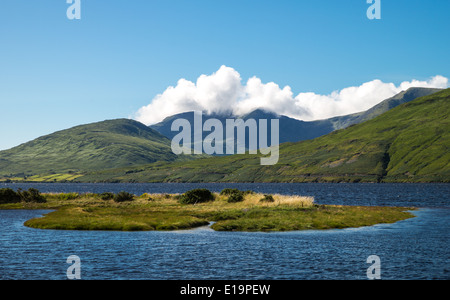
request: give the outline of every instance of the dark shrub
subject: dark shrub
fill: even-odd
[[[264,197],[259,201],[262,202],[270,202],[268,203],[273,202],[275,201],[272,195],[264,195]]]
[[[209,202],[214,200],[214,196],[209,190],[205,189],[194,189],[183,194],[180,198],[180,203],[185,204],[195,204],[200,203]]]
[[[244,199],[244,192],[238,190],[233,192],[229,195],[229,197],[227,201],[229,203],[233,203],[242,202]]]
[[[134,199],[134,195],[127,192],[121,191],[123,192],[119,192],[116,196],[115,194],[114,201],[117,202],[121,202],[132,201]]]
[[[101,194],[100,195],[100,199],[104,200],[107,201],[105,200],[110,200],[114,199],[115,195],[115,194],[110,192],[106,192]]]
[[[220,192],[220,195],[228,195],[228,196],[234,193],[239,193],[240,191],[238,189],[226,188],[224,189]]]
[[[0,190],[0,204],[11,203],[17,203],[21,201],[20,195],[13,190],[9,188],[3,188],[1,189]]]
[[[45,197],[40,194],[39,190],[33,188],[29,188],[28,191],[26,191],[19,189],[17,193],[23,202],[32,203],[43,203],[47,202]]]

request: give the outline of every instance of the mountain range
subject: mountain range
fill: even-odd
[[[411,88],[383,101],[377,105],[366,111],[348,115],[340,116],[322,120],[310,121],[303,121],[259,109],[244,115],[240,116],[229,114],[208,114],[203,112],[203,125],[206,120],[210,118],[214,118],[220,120],[223,125],[227,119],[233,119],[240,118],[246,121],[250,119],[258,120],[265,119],[279,119],[279,140],[280,143],[295,142],[312,139],[325,135],[335,130],[343,129],[355,124],[361,123],[374,118],[403,103],[409,102],[420,97],[426,96],[440,91],[440,89],[424,88]],[[165,136],[171,139],[178,133],[171,131],[171,126],[174,120],[179,119],[185,119],[194,125],[194,112],[186,112],[168,117],[161,122],[151,126],[150,127]],[[203,132],[203,140],[209,133]],[[269,121],[268,131],[270,134],[270,123]],[[194,141],[193,134],[190,139]],[[223,134],[225,137],[225,128]]]
[[[189,155],[176,156],[171,149],[171,139],[176,133],[170,131],[171,122],[178,118],[193,119],[193,112],[171,116],[160,123],[149,127],[136,121],[125,119],[111,120],[78,126],[47,135],[5,151],[0,151],[0,181],[68,181],[91,182],[105,181],[110,182],[124,181],[155,182],[180,181],[186,182],[243,181],[277,182],[328,181],[379,181],[383,180],[426,181],[448,181],[449,175],[448,154],[448,110],[449,90],[412,88],[382,102],[365,112],[318,121],[306,122],[259,110],[241,117],[245,119],[280,119],[280,162],[271,168],[259,166],[259,156],[239,155],[223,157],[213,157]],[[234,116],[228,115],[208,115],[221,120]]]
[[[107,170],[85,175],[79,181],[160,182],[450,182],[450,121],[450,88],[428,96],[422,97],[400,105],[368,121],[348,127],[314,139],[280,145],[280,160],[276,166],[261,166],[259,155],[236,155],[162,164],[158,163],[142,166],[138,169],[123,169]]]

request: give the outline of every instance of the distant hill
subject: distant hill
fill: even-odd
[[[187,162],[159,163],[143,166],[130,175],[129,168],[101,171],[79,178],[80,182],[87,181],[190,182],[381,182],[450,182],[450,88],[400,105],[373,119],[344,129],[335,131],[327,135],[311,140],[294,143],[285,143],[280,146],[280,160],[276,166],[261,166],[258,155],[236,155],[195,160]]]
[[[72,173],[106,169],[151,163],[157,161],[172,161],[179,158],[172,153],[169,140],[158,132],[136,121],[125,119],[119,119],[78,126],[41,137],[11,149],[0,152],[0,176],[10,175],[22,177],[26,175],[61,173]]]
[[[212,118],[220,120],[224,127],[223,130],[223,136],[226,137],[225,123],[227,119],[242,119],[246,121],[250,119],[255,119],[259,124],[259,120],[264,119],[268,120],[275,119],[279,119],[279,135],[280,143],[300,141],[303,140],[312,139],[326,134],[334,130],[334,126],[333,123],[327,120],[322,121],[306,122],[262,110],[259,109],[242,116],[237,116],[222,114],[206,114],[204,111],[202,115],[203,123],[207,120]],[[149,127],[159,132],[170,139],[171,139],[179,133],[171,131],[171,127],[174,120],[179,119],[184,119],[189,120],[190,124],[194,124],[194,112],[187,112],[168,117],[160,123],[151,126]],[[268,123],[268,134],[270,137],[271,127],[270,120]],[[202,136],[204,140],[210,133],[205,131]],[[249,146],[247,133],[246,148]],[[191,140],[194,141],[193,131],[191,135]]]
[[[245,121],[249,119],[253,119],[257,120],[264,119],[279,119],[280,129],[280,143],[295,142],[313,139],[327,134],[335,130],[340,129],[372,119],[403,103],[409,102],[417,98],[429,95],[441,91],[440,89],[420,88],[411,88],[400,93],[391,98],[387,99],[370,109],[366,111],[354,114],[336,117],[328,119],[307,122],[279,115],[262,110],[256,110],[248,114],[241,116],[234,116],[230,114],[209,114],[203,113],[203,122],[210,118],[214,118],[220,120],[224,125],[226,119],[233,118],[241,118]],[[178,132],[171,132],[171,126],[174,120],[179,119],[185,119],[194,125],[194,111],[174,115],[167,118],[161,122],[150,127],[170,139],[172,139]],[[204,131],[203,139],[210,133]],[[270,121],[268,131],[270,134]]]

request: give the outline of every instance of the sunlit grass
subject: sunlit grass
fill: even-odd
[[[129,231],[174,230],[191,229],[214,222],[212,229],[219,231],[285,231],[315,229],[325,229],[369,226],[381,223],[391,223],[413,217],[408,208],[384,207],[361,207],[320,205],[314,204],[314,198],[310,197],[283,195],[273,195],[274,202],[260,202],[264,195],[256,193],[246,194],[242,202],[228,203],[228,196],[216,194],[214,201],[200,204],[180,204],[178,195],[160,194],[145,194],[137,196],[132,201],[118,203],[113,200],[101,200],[100,196],[95,194],[83,194],[73,199],[69,199],[63,194],[45,194],[48,202],[25,207],[19,207],[26,204],[16,204],[12,206],[0,206],[0,209],[14,208],[51,209],[56,210],[40,218],[33,219],[25,222],[26,226],[43,229],[76,230],[104,230]]]

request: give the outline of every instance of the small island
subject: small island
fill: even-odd
[[[414,217],[410,211],[415,209],[408,207],[387,207],[320,205],[314,203],[314,198],[310,197],[283,195],[265,195],[250,191],[242,191],[235,189],[225,189],[219,193],[213,193],[205,189],[197,189],[181,194],[145,194],[138,196],[126,192],[94,194],[90,193],[82,194],[74,193],[42,194],[35,189],[14,191],[10,189],[0,189],[0,209],[37,209],[54,210],[42,217],[26,221],[24,225],[32,228],[62,230],[99,230],[122,231],[162,231],[185,230],[209,225],[215,231],[226,231],[266,232],[354,228],[396,222]]]

